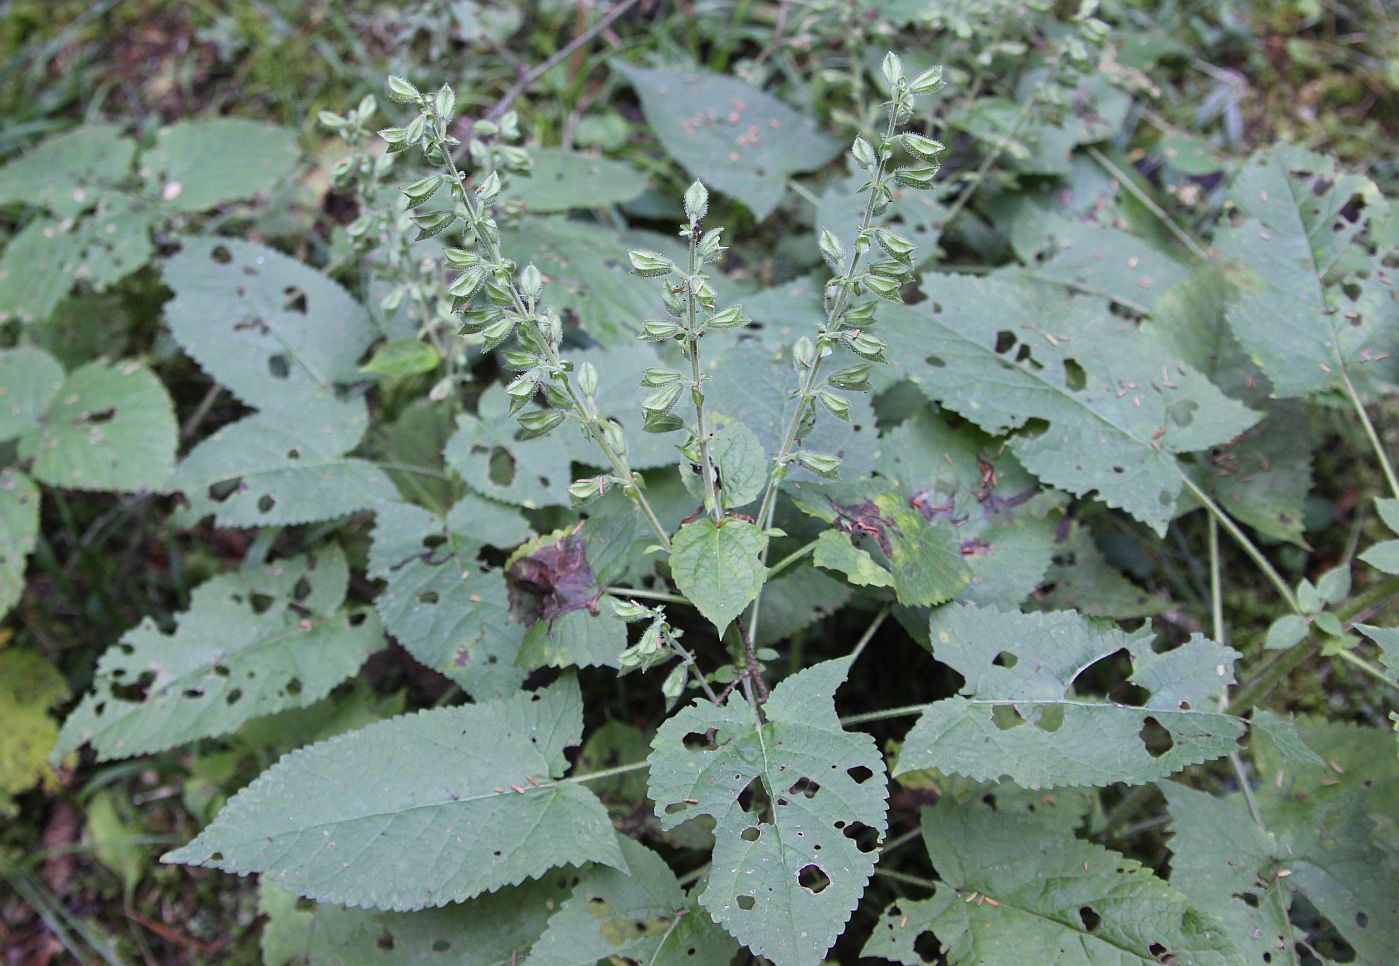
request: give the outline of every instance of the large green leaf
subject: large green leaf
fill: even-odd
[[[1162,533],[1172,517],[1185,476],[1176,456],[1227,442],[1257,421],[1257,415],[1226,396],[1147,333],[1111,314],[1101,300],[1072,296],[1045,284],[1033,284],[1013,275],[984,277],[925,275],[922,284],[928,299],[916,307],[888,307],[881,327],[891,361],[936,401],[996,436],[1017,429],[1008,446],[1023,466],[1047,483],[1078,495],[1093,493]]]
[[[634,199],[646,190],[646,178],[635,167],[623,161],[556,148],[535,148],[530,151],[532,165],[529,176],[514,179],[502,197],[522,204],[526,211],[537,213],[559,212],[574,209],[611,207]]]
[[[50,138],[0,169],[0,204],[21,204],[45,208],[61,218],[70,218],[85,210],[130,175],[136,152],[136,142],[122,135],[119,125],[84,124],[73,130]]]
[[[594,605],[598,611],[594,614],[586,607],[569,611],[554,619],[542,618],[531,625],[525,635],[516,662],[521,668],[602,666],[620,668],[620,656],[628,642],[626,626],[613,612],[610,598],[600,597]]]
[[[817,129],[812,121],[771,96],[743,82],[696,69],[681,70],[653,69],[618,65],[638,93],[649,124],[664,149],[693,175],[714,190],[737,197],[760,221],[772,212],[786,195],[786,181],[792,174],[817,170],[835,157],[842,145]]]
[[[1374,197],[1375,187],[1362,176],[1339,174],[1333,161],[1295,147],[1284,145],[1255,153],[1236,176],[1228,197],[1235,210],[1223,219],[1215,240],[1216,249],[1228,265],[1240,295],[1229,308],[1228,320],[1239,341],[1270,378],[1278,397],[1294,397],[1343,386],[1342,373],[1348,371],[1355,382],[1392,385],[1399,380],[1399,316],[1392,291],[1386,288],[1378,302],[1353,301],[1336,283],[1337,262],[1365,222],[1342,214],[1356,196]]]
[[[542,933],[551,914],[567,896],[576,876],[563,871],[462,902],[413,912],[388,912],[309,902],[264,880],[259,887],[259,910],[269,917],[260,937],[264,966],[286,966],[303,963],[314,966],[501,966],[523,955]]]
[[[142,154],[141,169],[149,189],[174,211],[198,212],[267,191],[297,169],[298,153],[295,131],[239,118],[217,118],[203,121],[181,121],[158,130],[153,147]]]
[[[140,362],[124,361],[115,363],[93,362],[69,373],[52,405],[36,426],[24,433],[19,442],[20,458],[33,459],[32,474],[40,482],[71,489],[133,491],[161,489],[173,468],[177,439],[177,428],[171,399],[160,380]]]
[[[1084,966],[1173,963],[1182,966],[1237,966],[1247,961],[1212,918],[1136,861],[1102,847],[1075,839],[1071,831],[1050,827],[1033,817],[999,813],[977,802],[969,807],[941,806],[923,811],[922,833],[929,856],[942,879],[932,898],[920,901],[901,900],[886,911],[863,953],[915,966],[927,961],[915,950],[915,942],[928,931],[936,937],[941,952],[952,966],[1046,962]]]
[[[673,537],[670,560],[673,579],[680,590],[716,628],[721,638],[730,623],[761,592],[767,569],[761,557],[769,538],[755,525],[742,519],[726,518],[719,526],[708,516],[684,525]]]
[[[930,767],[987,781],[1005,775],[1025,787],[1103,785],[1114,782],[1140,783],[1161,778],[1188,765],[1229,754],[1244,731],[1243,721],[1215,710],[1220,693],[1233,681],[1232,668],[1239,654],[1197,634],[1173,650],[1156,653],[1149,626],[1129,634],[1111,625],[1096,625],[1073,613],[1022,614],[956,604],[933,613],[931,627],[933,656],[965,677],[963,694],[930,704],[905,740],[895,775]],[[1093,698],[1075,691],[1075,681],[1092,665],[1124,650],[1132,665],[1127,681],[1149,694],[1140,706]]]
[[[693,908],[672,871],[658,855],[628,838],[620,842],[629,873],[598,866],[587,871],[566,901],[550,919],[547,928],[530,952],[529,962],[537,966],[592,966],[602,961],[659,964],[692,964],[696,966],[729,966],[738,947],[702,910]]]
[[[305,403],[331,397],[334,384],[362,379],[357,362],[378,335],[362,307],[332,280],[308,266],[256,243],[217,238],[184,238],[181,250],[163,264],[164,281],[176,294],[165,306],[165,320],[177,342],[209,375],[251,406],[288,412]]]
[[[1356,962],[1388,963],[1399,946],[1399,904],[1395,900],[1394,882],[1399,881],[1399,764],[1391,737],[1379,729],[1317,719],[1297,718],[1298,730],[1307,746],[1315,750],[1324,762],[1309,763],[1291,758],[1277,742],[1254,733],[1253,752],[1259,778],[1255,793],[1263,823],[1273,844],[1271,874],[1288,871],[1281,886],[1285,892],[1300,892],[1353,948]]]
[[[480,396],[476,414],[464,413],[457,417],[457,428],[444,447],[442,455],[448,465],[476,492],[496,500],[529,508],[569,504],[568,486],[573,481],[570,452],[574,444],[566,436],[578,433],[572,425],[564,425],[545,438],[521,440],[516,438],[519,428],[509,413],[509,401],[503,386],[493,385]]]
[[[1162,782],[1159,786],[1165,796],[1172,821],[1170,885],[1187,895],[1199,908],[1206,909],[1227,928],[1229,935],[1247,951],[1249,963],[1297,964],[1295,938],[1287,914],[1292,900],[1283,878],[1277,878],[1277,862],[1286,858],[1277,853],[1275,839],[1253,821],[1242,801],[1224,799],[1172,782]]]
[[[368,566],[368,575],[388,582],[374,603],[388,631],[420,662],[454,680],[477,699],[504,697],[516,691],[526,675],[516,664],[526,627],[511,620],[507,588],[502,571],[489,569],[477,560],[477,553],[502,522],[508,526],[514,513],[503,507],[495,507],[496,522],[478,519],[468,527],[452,526],[466,521],[440,517],[419,507],[397,502],[378,506]]]
[[[763,707],[765,720],[760,724],[741,695],[732,695],[723,707],[696,701],[661,726],[652,745],[649,792],[665,829],[703,814],[715,819],[715,846],[708,881],[699,901],[715,920],[753,951],[780,966],[817,963],[840,933],[858,903],[877,861],[877,847],[885,832],[887,786],[884,763],[872,737],[842,730],[834,705],[834,693],[848,675],[851,659],[841,658],[807,668],[779,683]],[[752,795],[751,804],[741,799],[746,791]]]
[[[327,400],[302,404],[294,421],[272,411],[251,415],[215,431],[186,456],[169,480],[170,489],[182,491],[189,503],[188,522],[213,514],[219,527],[249,527],[297,524],[340,517],[397,498],[397,491],[389,477],[373,463],[343,455],[357,445],[367,426],[368,415],[362,399],[344,403]]]
[[[162,859],[243,874],[257,872],[266,880],[302,895],[324,901],[402,911],[462,901],[539,875],[556,866],[599,862],[625,871],[626,863],[603,805],[579,783],[563,778],[568,765],[563,752],[582,737],[582,702],[576,681],[568,677],[540,693],[521,693],[507,700],[425,711],[383,722],[288,754],[232,799],[196,840]],[[373,781],[366,781],[365,766],[374,763]]]
[[[1046,586],[1039,599],[1041,610],[1077,610],[1087,616],[1124,619],[1150,617],[1169,608],[1169,600],[1151,594],[1133,582],[1109,562],[1095,541],[1092,533],[1082,522],[1070,519],[1056,537],[1053,560],[1046,576]]]
[[[24,590],[27,559],[34,548],[38,533],[41,496],[39,489],[24,473],[13,469],[0,470],[0,617],[4,616],[19,600]]]
[[[23,346],[0,351],[0,441],[11,440],[37,425],[58,393],[64,379],[63,367],[49,354],[41,349]]]
[[[43,781],[54,782],[55,776],[46,758],[58,735],[58,727],[49,711],[69,698],[68,686],[61,672],[38,653],[15,647],[0,648],[0,815],[11,817],[17,812],[12,798]]]
[[[344,607],[349,571],[342,551],[334,547],[309,555],[215,577],[195,588],[188,610],[178,615],[173,633],[165,634],[151,618],[127,633],[99,659],[94,686],[65,722],[56,755],[90,743],[102,760],[156,752],[200,738],[228,734],[253,717],[312,704],[358,670],[368,655],[383,646],[383,631],[372,612]]]

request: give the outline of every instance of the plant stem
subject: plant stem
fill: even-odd
[[[1125,173],[1095,146],[1089,145],[1086,150],[1094,160],[1118,181],[1120,185],[1137,199],[1182,245],[1203,262],[1210,261],[1210,255],[1201,245],[1186,232],[1144,191]]]
[[[689,599],[681,595],[647,589],[616,586],[607,586],[603,588],[605,593],[612,594],[616,596],[659,601],[669,603],[674,603],[689,606],[694,606]]]
[[[1399,478],[1393,465],[1357,391],[1349,377],[1345,366],[1341,365],[1339,369],[1343,384],[1364,429],[1389,486],[1392,497],[1399,498]]]
[[[573,409],[589,436],[602,452],[641,510],[664,549],[670,550],[670,538],[642,489],[636,484],[633,472],[624,458],[613,449],[606,439],[598,418],[584,405],[563,365],[556,348],[535,323],[535,334],[539,343],[545,350],[550,365],[571,402]],[[466,207],[470,221],[490,262],[497,265],[504,261],[499,245],[492,232],[483,230],[481,214],[446,144],[446,131],[439,129],[438,144],[448,167],[453,189]],[[522,321],[533,316],[512,279],[508,287],[515,311]]]
[[[1223,596],[1218,524],[1214,517],[1208,517],[1208,546],[1212,637],[1221,645],[1226,644],[1225,626],[1223,612]],[[1235,749],[1228,756],[1251,817],[1257,826],[1266,832],[1266,828],[1246,770],[1239,752]],[[1228,703],[1227,688],[1220,694],[1219,705],[1221,711],[1226,710]]]
[[[1008,133],[1000,139],[995,147],[982,161],[939,225],[940,230],[945,232],[979,189],[990,169],[1018,134],[1028,119],[1035,102],[1032,96],[1022,107]]]
[[[1393,680],[1382,670],[1370,662],[1349,650],[1342,650],[1337,653],[1340,658],[1391,689],[1399,690],[1399,684]]]
[[[874,875],[904,884],[911,885],[930,890],[936,889],[937,884],[931,880],[895,871],[875,867]]]
[[[694,280],[700,268],[698,250],[699,226],[692,222],[689,227],[689,265],[685,284],[686,292],[687,330],[684,345],[691,364],[692,386],[691,396],[696,417],[696,436],[700,453],[705,492],[711,516],[717,526],[723,521],[723,511],[715,481],[716,475],[710,451],[710,443],[704,407],[703,376],[700,360],[698,321]]]
[[[814,552],[817,542],[813,540],[780,560],[769,568],[766,579],[770,580],[795,563]]]
[[[850,715],[839,719],[842,726],[865,723],[920,714],[930,707],[930,703],[919,703],[921,704],[910,705]]]
[[[770,528],[775,511],[777,494],[785,474],[795,440],[808,406],[812,403],[812,389],[819,374],[824,356],[818,347],[815,357],[800,377],[796,405],[783,436],[783,441],[773,462],[773,468],[756,519],[761,529]],[[847,281],[855,275],[862,257],[860,241],[870,228],[878,195],[877,185],[882,179],[887,163],[885,144],[891,140],[896,129],[896,110],[891,104],[885,132],[879,149],[879,159],[857,233],[843,276]],[[827,314],[827,330],[838,328],[849,298],[850,285],[841,285],[840,291]],[[762,597],[761,590],[750,610],[749,625],[755,635],[759,624]],[[763,553],[763,563],[767,558],[766,546]]]
[[[703,675],[693,654],[676,640],[673,634],[667,634],[669,646],[681,657],[683,663],[687,666],[698,685],[712,704],[717,705],[721,703],[719,698]]]
[[[874,635],[890,614],[892,605],[885,604],[858,641],[851,655],[852,663],[859,658],[862,652],[872,639]]]
[[[1278,591],[1293,612],[1301,615],[1305,614],[1293,591],[1273,566],[1234,521],[1187,475],[1182,477],[1186,488],[1236,542],[1259,568],[1265,577]]]
[[[583,783],[630,773],[645,769],[649,766],[646,760],[635,762],[581,775],[577,775],[562,779],[553,784]]]

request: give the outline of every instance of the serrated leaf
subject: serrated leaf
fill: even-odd
[[[0,441],[11,440],[37,425],[58,393],[64,380],[63,368],[49,353],[36,348],[22,346],[0,351]]]
[[[1399,372],[1399,316],[1381,307],[1352,302],[1334,283],[1333,273],[1342,254],[1365,223],[1342,214],[1356,195],[1373,196],[1375,188],[1365,177],[1338,173],[1333,160],[1284,144],[1253,154],[1233,181],[1228,198],[1236,210],[1222,221],[1214,242],[1240,292],[1227,313],[1234,334],[1271,379],[1277,396],[1294,397],[1343,386],[1341,371],[1350,370],[1352,379],[1363,384],[1372,377],[1391,385]]]
[[[1250,719],[1250,727],[1266,733],[1279,751],[1289,762],[1318,765],[1325,764],[1324,760],[1306,744],[1298,729],[1296,719],[1289,715],[1280,715],[1263,708],[1255,708]]]
[[[344,516],[397,498],[397,491],[389,477],[371,462],[343,455],[357,445],[369,421],[363,399],[345,403],[328,400],[304,404],[293,422],[274,412],[257,413],[216,430],[186,456],[169,480],[170,489],[183,492],[189,504],[185,521],[190,524],[212,513],[220,527],[251,527],[299,524]]]
[[[134,360],[114,363],[92,362],[69,373],[52,404],[37,425],[26,431],[17,444],[21,458],[33,460],[31,474],[41,482],[70,489],[132,491],[162,489],[173,467],[177,440],[177,431],[172,402],[164,386],[152,372]]]
[[[227,117],[200,121],[181,121],[158,130],[153,147],[143,153],[140,166],[147,186],[168,208],[183,212],[203,211],[231,201],[249,198],[271,189],[297,169],[299,158],[295,131],[238,118]]]
[[[996,452],[996,441],[968,425],[953,428],[941,415],[924,410],[881,436],[880,474],[901,483],[900,493],[930,521],[953,522],[964,560],[971,572],[971,583],[957,595],[959,600],[1015,607],[1038,587],[1052,562],[1056,532],[1046,513],[1063,501],[1060,495],[1042,495],[1034,479],[1007,453],[990,460],[985,457]]]
[[[741,519],[727,518],[718,526],[711,518],[705,517],[684,525],[674,536],[671,548],[670,562],[673,579],[680,590],[716,628],[721,638],[730,623],[760,592],[766,577],[766,567],[760,558],[769,538],[756,525]]]
[[[692,908],[672,871],[658,855],[638,843],[623,838],[621,846],[630,874],[599,866],[589,870],[551,918],[545,931],[530,952],[529,961],[537,966],[591,966],[602,961],[659,964],[693,964],[697,966],[728,966],[737,950],[736,944],[700,909]]]
[[[567,896],[577,876],[569,872],[560,872],[437,909],[400,913],[312,903],[266,881],[259,884],[258,909],[269,918],[261,933],[261,950],[265,966],[288,966],[303,963],[313,966],[497,966],[523,956],[543,931],[552,912]]]
[[[1016,278],[927,275],[922,281],[928,300],[916,307],[886,307],[881,331],[889,345],[888,357],[929,396],[995,436],[1017,429],[1008,446],[1023,466],[1045,482],[1080,496],[1091,492],[1162,533],[1174,512],[1185,477],[1176,456],[1227,442],[1257,422],[1257,415],[1223,394],[1149,335],[1111,315],[1100,300],[1079,298]]]
[[[1275,841],[1255,823],[1241,801],[1223,799],[1168,781],[1159,783],[1172,820],[1170,884],[1218,919],[1250,962],[1296,964],[1295,941],[1287,913],[1292,901],[1283,879],[1277,877]]]
[[[506,200],[517,202],[533,213],[559,212],[574,209],[611,207],[633,200],[646,190],[646,177],[628,162],[556,148],[531,148],[531,169],[527,177],[515,177],[502,196]]]
[[[89,743],[102,761],[164,750],[196,739],[230,733],[254,717],[312,704],[358,670],[368,655],[384,645],[382,629],[372,613],[343,608],[350,574],[343,553],[334,546],[314,554],[223,575],[200,584],[191,595],[190,608],[177,616],[174,632],[166,635],[151,618],[132,630],[100,657],[94,687],[65,721],[55,756]]]
[[[338,284],[310,267],[260,244],[220,238],[185,238],[180,251],[163,263],[163,280],[176,294],[165,306],[165,321],[178,344],[213,378],[250,406],[284,411],[331,397],[335,383],[359,381],[358,361],[377,334],[364,309]]]
[[[620,655],[628,643],[626,625],[614,615],[608,598],[598,599],[596,615],[585,608],[572,610],[552,620],[543,617],[531,625],[525,635],[516,662],[521,668],[602,666],[620,668]]]
[[[588,790],[563,778],[568,766],[563,752],[582,737],[582,702],[576,681],[569,677],[538,693],[522,693],[505,700],[421,712],[383,722],[288,754],[235,796],[194,842],[163,857],[162,861],[206,866],[240,874],[257,872],[264,880],[316,900],[401,911],[459,902],[537,876],[557,866],[599,862],[625,871],[626,863],[604,808]],[[375,781],[364,782],[364,764],[375,762]]]
[[[561,432],[555,437],[529,440],[515,440],[516,427],[509,413],[509,400],[501,385],[493,385],[480,396],[477,414],[463,414],[457,417],[457,428],[444,447],[443,456],[447,464],[476,492],[502,502],[532,508],[553,505],[566,505],[569,501],[567,487],[572,482],[570,444],[560,444],[567,431]]]
[[[518,689],[526,674],[515,665],[526,628],[512,621],[506,584],[501,571],[488,569],[476,559],[489,525],[481,521],[482,530],[455,530],[447,520],[411,504],[391,503],[378,506],[367,570],[370,576],[387,581],[387,587],[374,602],[387,630],[420,662],[452,679],[478,699],[507,697]]]
[[[1077,610],[1090,617],[1111,617],[1121,619],[1149,617],[1168,609],[1169,601],[1148,593],[1111,564],[1095,542],[1093,535],[1081,522],[1070,519],[1067,526],[1056,535],[1053,560],[1046,576],[1046,588],[1038,601],[1043,610]]]
[[[10,816],[14,814],[12,798],[42,782],[56,785],[56,779],[46,759],[59,733],[58,725],[49,714],[51,709],[67,700],[69,693],[67,684],[59,670],[37,653],[14,647],[0,648],[0,815]]]
[[[865,549],[854,546],[850,534],[836,530],[825,530],[817,536],[813,559],[816,566],[844,574],[851,584],[858,586],[893,587],[894,583],[893,575],[876,561]]]
[[[735,509],[743,507],[757,499],[766,487],[771,467],[761,442],[753,432],[743,423],[735,421],[724,426],[715,433],[711,446],[711,454],[717,470],[721,501],[726,509]]]
[[[906,738],[895,775],[928,767],[985,780],[1006,776],[1025,787],[1102,785],[1114,782],[1140,783],[1164,777],[1183,767],[1229,754],[1244,731],[1242,720],[1214,711],[1219,693],[1233,681],[1232,668],[1239,654],[1197,634],[1176,649],[1156,654],[1149,626],[1129,634],[1110,625],[1094,625],[1073,612],[1022,614],[956,604],[934,613],[931,626],[932,653],[967,679],[962,694],[931,704]],[[1128,680],[1149,694],[1140,707],[1089,699],[1075,693],[1074,682],[1088,667],[1123,650],[1133,665]],[[1164,734],[1149,746],[1150,722]]]
[[[124,136],[119,125],[84,124],[70,131],[46,139],[38,146],[0,168],[0,204],[20,204],[41,207],[62,218],[70,218],[91,206],[129,176],[136,153],[136,142]]]
[[[698,70],[649,69],[620,64],[618,68],[638,93],[648,122],[664,149],[695,177],[713,190],[738,198],[760,221],[770,215],[786,194],[786,181],[792,174],[817,170],[839,154],[841,144],[817,129],[813,122],[768,94],[738,80]]]
[[[39,489],[24,473],[13,469],[0,470],[0,618],[8,613],[23,595],[28,556],[34,549],[38,533],[41,496]]]
[[[1399,941],[1399,911],[1392,900],[1394,882],[1399,875],[1399,838],[1395,835],[1394,817],[1399,808],[1399,763],[1389,736],[1379,729],[1301,717],[1295,720],[1302,739],[1326,764],[1306,764],[1287,760],[1276,744],[1267,738],[1253,742],[1253,755],[1259,778],[1255,793],[1264,826],[1274,840],[1274,869],[1289,871],[1282,884],[1288,892],[1301,892],[1355,951],[1355,962],[1387,962]]]
[[[979,803],[968,808],[938,807],[923,811],[923,837],[929,855],[942,878],[933,898],[919,902],[899,901],[899,915],[886,912],[864,954],[884,955],[904,963],[925,962],[913,948],[918,936],[931,930],[951,965],[1031,962],[1043,959],[1085,966],[1174,963],[1193,966],[1235,966],[1244,960],[1219,925],[1138,862],[1097,845],[1077,840],[1070,831],[1049,829],[1032,817],[999,814]]]
[[[663,827],[670,828],[699,815],[709,815],[717,822],[711,870],[700,902],[715,920],[751,950],[779,965],[817,963],[841,932],[871,877],[886,824],[886,785],[884,763],[871,736],[842,730],[834,708],[833,694],[847,676],[851,661],[846,657],[814,665],[779,683],[764,706],[765,722],[759,725],[742,697],[733,695],[723,707],[696,701],[662,725],[653,743],[649,789]],[[751,787],[757,811],[747,811],[738,799]]]

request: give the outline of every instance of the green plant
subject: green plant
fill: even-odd
[[[56,760],[89,745],[99,762],[192,745],[201,789],[233,787],[234,757],[287,753],[238,794],[189,793],[187,810],[208,826],[166,861],[259,875],[266,959],[596,962],[729,962],[741,949],[781,965],[863,954],[916,964],[938,952],[952,963],[1068,958],[1089,962],[1302,962],[1349,947],[1359,961],[1381,961],[1399,935],[1387,884],[1396,869],[1394,737],[1372,726],[1271,712],[1260,703],[1289,671],[1317,654],[1390,690],[1399,685],[1399,640],[1378,614],[1396,589],[1395,539],[1366,543],[1353,591],[1350,556],[1297,578],[1273,560],[1304,549],[1304,501],[1312,487],[1308,418],[1353,419],[1392,493],[1374,509],[1399,534],[1399,488],[1376,414],[1399,386],[1390,204],[1371,181],[1289,147],[1262,149],[1240,168],[1207,239],[1194,236],[1097,144],[1123,122],[1127,94],[1081,69],[1104,34],[1089,6],[1050,30],[1033,17],[961,64],[973,93],[940,113],[983,142],[949,206],[937,173],[945,150],[914,100],[941,89],[941,69],[907,70],[896,55],[852,65],[851,94],[878,85],[883,116],[814,199],[812,258],[768,288],[726,256],[719,215],[771,225],[796,176],[829,168],[840,144],[800,113],[751,84],[697,70],[620,66],[662,148],[685,171],[675,236],[556,214],[636,201],[627,162],[547,149],[531,166],[516,113],[462,125],[453,92],[389,81],[408,114],[370,143],[377,102],[320,118],[352,148],[332,174],[359,208],[330,246],[355,291],[262,243],[188,233],[159,262],[171,339],[242,407],[175,462],[173,409],[152,375],[132,362],[63,368],[30,344],[0,355],[13,448],[4,589],[17,596],[38,519],[34,484],[158,490],[180,496],[175,525],[257,529],[241,568],[200,583],[170,629],[146,621],[112,645],[57,740]],[[347,684],[388,639],[451,683],[411,713]],[[1115,568],[1127,539],[1165,557],[1163,536],[1203,545],[1178,601],[1149,595]],[[943,227],[978,204],[957,235],[1002,231],[1001,265],[974,275],[936,272]],[[1025,51],[1056,95],[978,99],[982,71]],[[1169,822],[1170,875],[1124,837],[1148,796],[1162,797]],[[1283,603],[1226,617],[1224,581],[1249,566]],[[48,684],[21,712],[40,732],[63,689]],[[1012,150],[1022,125],[1062,136],[1040,155]],[[104,389],[113,372],[140,382],[150,399],[137,404]],[[890,858],[919,838],[938,878]],[[993,193],[977,190],[1004,153],[1017,168]],[[128,891],[145,870],[109,846]],[[964,120],[977,111],[1016,120],[988,132]],[[93,822],[118,825],[116,802],[101,796]],[[911,670],[904,636],[936,659]],[[1128,631],[1116,623],[1165,611],[1173,616]],[[31,154],[3,177],[35,177]]]

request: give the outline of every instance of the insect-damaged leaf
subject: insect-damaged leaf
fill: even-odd
[[[1113,626],[1093,624],[1073,612],[1025,614],[955,604],[935,612],[931,622],[932,654],[966,678],[963,694],[930,704],[905,740],[895,775],[927,768],[989,780],[1005,775],[1024,787],[1103,785],[1114,782],[1139,783],[1162,778],[1188,765],[1229,754],[1245,727],[1240,719],[1216,711],[1219,693],[1233,681],[1232,669],[1239,653],[1196,634],[1176,649],[1155,653],[1149,626],[1129,634]],[[1149,693],[1140,707],[1092,698],[1075,690],[1075,683],[1087,668],[1122,652],[1131,664],[1128,681]]]
[[[1294,397],[1343,386],[1343,370],[1359,385],[1392,386],[1399,378],[1399,308],[1393,288],[1373,279],[1357,287],[1357,299],[1336,285],[1339,260],[1365,223],[1342,213],[1357,195],[1373,198],[1375,186],[1362,176],[1338,174],[1334,161],[1298,148],[1285,145],[1254,153],[1235,179],[1228,195],[1236,211],[1224,216],[1215,243],[1239,292],[1227,315],[1234,334],[1271,380],[1278,396]]]
[[[663,827],[670,828],[698,815],[710,815],[716,822],[711,871],[700,902],[713,918],[751,950],[779,965],[817,963],[835,940],[857,904],[872,873],[886,825],[886,784],[884,762],[871,736],[842,730],[834,708],[834,694],[848,673],[851,660],[845,657],[805,669],[779,683],[764,706],[766,721],[758,725],[743,696],[733,695],[723,707],[696,701],[661,726],[653,743],[649,789]]]
[[[1231,966],[1248,961],[1215,920],[1136,861],[1111,850],[1075,838],[1072,830],[1049,827],[1034,817],[997,812],[978,802],[966,807],[943,805],[923,811],[922,833],[928,854],[942,878],[932,898],[919,901],[901,900],[884,913],[863,953],[911,965],[927,962],[914,945],[925,933],[931,933],[950,966],[1038,961],[1054,950],[1053,960],[1091,966],[1117,966],[1169,962],[1199,966]]]
[[[646,117],[662,146],[694,176],[714,190],[732,195],[748,207],[760,221],[772,212],[784,197],[789,175],[819,169],[841,150],[840,143],[817,130],[811,121],[771,96],[740,81],[699,70],[648,69],[619,64],[618,69],[627,77],[639,95]]]
[[[930,397],[994,435],[1017,429],[1008,446],[1023,466],[1045,482],[1080,496],[1091,492],[1162,533],[1172,516],[1185,478],[1175,455],[1226,443],[1257,421],[1257,415],[1222,393],[1149,334],[1110,313],[1102,301],[1078,297],[1010,275],[981,278],[929,274],[922,281],[928,299],[916,307],[887,306],[881,331],[888,344],[887,356]]]
[[[362,379],[357,363],[377,334],[364,309],[337,283],[312,268],[271,249],[254,243],[218,238],[186,238],[180,251],[164,263],[163,278],[175,294],[165,307],[165,321],[176,341],[209,375],[251,406],[284,410],[332,396],[334,384]]]
[[[404,911],[461,901],[538,876],[554,867],[597,862],[623,870],[628,868],[603,805],[582,785],[562,780],[568,766],[563,751],[579,742],[582,729],[582,703],[576,680],[567,677],[541,692],[518,694],[508,699],[420,712],[386,721],[290,753],[236,795],[194,842],[163,857],[163,861],[206,866],[240,874],[257,872],[266,880],[306,897],[358,906]],[[365,762],[374,762],[374,781],[365,781]]]
[[[42,483],[74,489],[132,491],[161,489],[173,468],[177,437],[173,404],[162,382],[149,370],[136,361],[96,362],[88,364],[69,373],[53,402],[37,424],[24,433],[18,443],[20,457],[33,460],[31,474]]]
[[[368,425],[368,415],[362,399],[344,403],[326,399],[301,405],[296,421],[271,412],[254,414],[216,430],[186,456],[169,480],[171,489],[182,491],[190,505],[183,518],[188,525],[212,513],[221,527],[248,527],[297,524],[343,516],[396,498],[397,492],[387,475],[371,462],[343,455],[356,446]]]
[[[641,844],[623,838],[621,845],[629,873],[599,866],[589,870],[551,918],[545,931],[530,951],[529,961],[537,966],[591,966],[602,961],[703,966],[728,966],[737,950],[735,942],[715,925],[703,909],[694,907],[664,860]]]
[[[134,140],[123,136],[118,125],[85,124],[70,131],[50,138],[0,169],[0,204],[23,204],[44,208],[61,218],[71,218],[90,207],[130,176],[137,149]]]
[[[511,620],[505,579],[501,571],[489,569],[477,559],[486,535],[498,540],[501,526],[483,521],[471,528],[459,517],[444,518],[409,503],[390,503],[378,506],[368,566],[369,576],[387,581],[387,586],[374,603],[388,631],[420,662],[454,680],[477,699],[504,697],[513,693],[524,680],[524,671],[515,666],[525,627]],[[503,523],[515,515],[506,507],[496,507]]]
[[[619,658],[627,643],[626,627],[605,600],[587,556],[587,543],[581,532],[574,531],[523,556],[517,556],[506,571],[513,618],[529,626],[516,663],[525,668],[548,666],[619,666]]]
[[[65,721],[56,756],[90,743],[102,760],[150,753],[200,738],[229,733],[254,717],[312,704],[357,670],[368,655],[383,645],[383,632],[373,614],[344,608],[349,575],[343,552],[333,546],[314,554],[215,577],[194,589],[189,609],[177,616],[175,632],[165,635],[151,618],[126,634],[100,658],[94,688]]]

